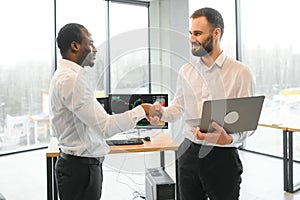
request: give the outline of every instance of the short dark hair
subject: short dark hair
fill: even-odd
[[[202,8],[195,11],[194,12],[191,16],[192,19],[198,18],[202,16],[204,16],[206,17],[208,22],[210,23],[213,28],[220,28],[221,30],[221,38],[224,32],[224,23],[222,15],[216,10],[212,8],[206,7],[204,8]]]
[[[86,27],[83,26],[83,25],[75,23],[70,23],[65,25],[60,29],[60,30],[56,39],[58,47],[60,50],[61,55],[64,56],[67,51],[70,47],[71,42],[75,41],[76,42],[81,43],[82,41],[82,36],[81,29]]]

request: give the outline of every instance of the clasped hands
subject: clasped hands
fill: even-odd
[[[199,127],[194,128],[191,130],[197,140],[204,140],[209,143],[218,144],[220,145],[231,144],[233,140],[233,137],[226,132],[222,126],[221,126],[217,123],[213,121],[212,124],[213,129],[214,127],[214,132],[205,133],[200,131]],[[161,118],[163,114],[163,109],[159,102],[155,102],[154,104],[150,104],[146,103],[141,104],[145,111],[147,119],[151,124],[152,125],[158,125],[160,121],[161,123]]]
[[[147,119],[151,124],[152,125],[157,125],[161,122],[161,118],[163,113],[163,110],[161,104],[158,102],[153,103],[155,104],[144,103],[140,105],[144,108],[146,115]]]

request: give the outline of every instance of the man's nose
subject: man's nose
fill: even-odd
[[[97,49],[94,45],[92,51],[96,53],[97,51]]]
[[[196,37],[192,34],[190,36],[190,40],[191,42],[195,42],[196,41]]]

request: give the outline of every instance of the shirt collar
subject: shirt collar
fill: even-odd
[[[202,71],[209,71],[216,67],[221,68],[222,68],[225,61],[226,60],[226,56],[223,52],[222,50],[222,53],[218,56],[213,65],[209,68],[207,68],[200,58],[196,60],[196,65],[194,66],[198,66],[199,64],[200,68],[198,68]]]
[[[59,60],[59,67],[64,68],[68,68],[72,69],[76,72],[80,71],[82,68],[81,66],[74,62],[66,59],[63,59]]]
[[[216,66],[219,66],[217,67],[222,68],[223,65],[226,59],[226,56],[223,52],[222,50],[222,52],[217,58],[215,62]]]

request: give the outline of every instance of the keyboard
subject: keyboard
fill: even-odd
[[[106,143],[111,146],[114,145],[131,145],[144,144],[143,140],[141,139],[121,139],[119,140],[106,140]]]

